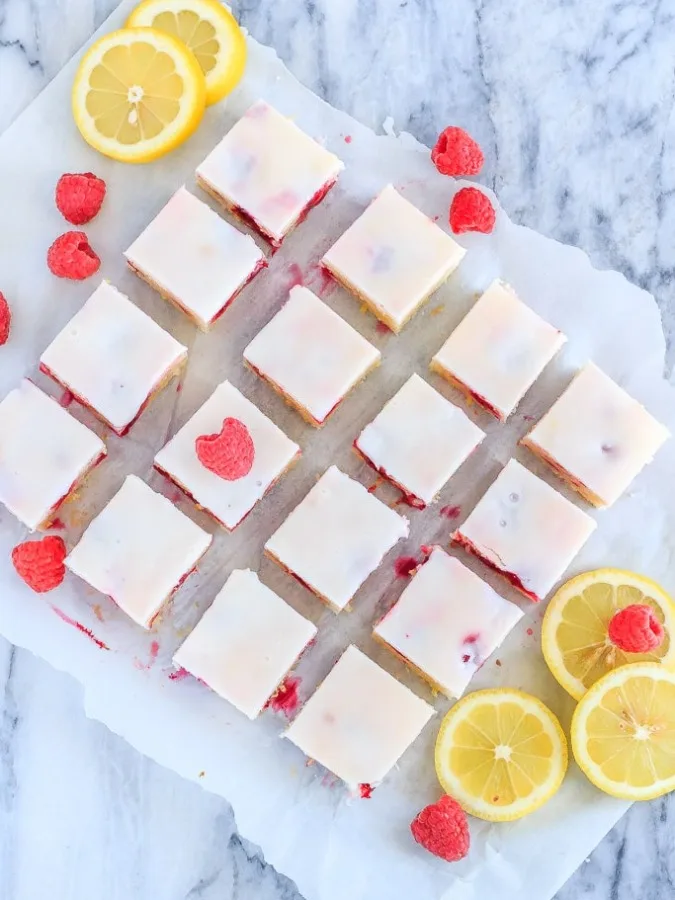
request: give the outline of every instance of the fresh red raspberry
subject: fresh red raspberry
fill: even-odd
[[[71,231],[62,235],[53,243],[48,252],[47,261],[50,271],[58,277],[75,280],[84,280],[98,271],[101,263],[100,259],[89,244],[87,236],[84,232]]]
[[[441,174],[455,177],[477,175],[480,171],[484,162],[484,156],[480,147],[468,133],[459,127],[449,126],[441,133],[431,153],[432,160],[437,169]]]
[[[664,638],[664,629],[650,606],[645,604],[632,604],[622,609],[615,614],[610,621],[608,631],[610,640],[623,651],[630,653],[646,653],[660,646]]]
[[[195,440],[195,448],[198,459],[205,468],[227,481],[236,481],[248,475],[252,468],[255,455],[255,447],[250,434],[245,424],[239,420],[231,417],[224,419],[220,433],[200,436]]]
[[[64,562],[67,552],[65,544],[62,538],[53,534],[38,541],[27,541],[17,545],[12,552],[12,560],[14,567],[18,574],[31,589],[38,593],[44,593],[52,590],[61,584],[65,576],[65,567]]]
[[[467,855],[470,845],[470,836],[466,814],[458,802],[449,796],[444,796],[436,803],[428,806],[419,813],[410,826],[414,839],[431,853],[449,862],[459,861]]]
[[[11,311],[8,302],[4,296],[0,291],[0,346],[5,344],[9,337],[11,322]]]
[[[457,234],[472,231],[484,233],[491,233],[494,227],[496,218],[495,211],[488,196],[475,187],[461,188],[453,198],[450,209],[449,221],[452,231]]]
[[[56,185],[55,198],[56,206],[67,221],[75,225],[83,225],[95,218],[102,206],[106,192],[106,185],[104,181],[91,173],[83,174],[63,174]]]

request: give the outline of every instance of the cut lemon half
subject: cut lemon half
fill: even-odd
[[[72,103],[76,125],[87,143],[105,155],[124,162],[149,162],[169,152],[188,138],[199,125],[205,109],[206,89],[204,76],[193,54],[177,39],[160,31],[143,29],[123,29],[104,36],[89,49],[80,63],[73,88]]]
[[[675,673],[656,663],[637,663],[614,670],[598,681],[579,702],[572,721],[572,746],[576,761],[592,783],[609,795],[628,800],[650,800],[675,789]]]
[[[605,568],[583,574],[566,583],[553,597],[547,609],[542,626],[542,650],[551,672],[563,688],[577,700],[601,677],[623,665],[643,661],[660,662],[670,668],[675,667],[675,644],[671,636],[675,634],[675,605],[670,597],[657,583],[637,574],[617,569]],[[612,643],[608,635],[609,622],[617,611],[631,604],[645,604],[651,607],[664,628],[664,639],[660,646],[647,653],[640,654],[626,653]]]
[[[442,722],[435,749],[436,772],[443,789],[458,801],[467,812],[479,818],[491,821],[515,820],[535,811],[554,795],[562,783],[568,765],[568,751],[565,736],[557,719],[549,709],[535,697],[514,689],[481,690],[467,696],[451,709]]]
[[[207,89],[207,106],[216,103],[233,90],[242,78],[247,60],[247,48],[245,36],[232,14],[217,0],[144,0],[131,14],[127,22],[127,27],[151,27],[165,32],[181,40],[195,55],[206,79]]]

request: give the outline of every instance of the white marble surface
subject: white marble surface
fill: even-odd
[[[485,177],[514,219],[586,250],[597,266],[615,268],[658,295],[669,339],[669,365],[674,364],[675,178],[675,79],[672,50],[675,33],[675,0],[384,0],[239,0],[234,10],[258,39],[274,45],[298,77],[334,104],[376,128],[387,115],[429,144],[445,124],[461,124],[473,132],[486,150]],[[255,850],[237,835],[228,804],[146,760],[102,726],[84,718],[79,685],[28,654],[0,641],[0,897],[4,900],[269,900],[301,900],[291,883],[264,863]],[[0,0],[0,130],[5,128],[112,9],[117,0]],[[633,808],[559,894],[557,900],[671,900],[675,895],[675,801],[667,799]]]

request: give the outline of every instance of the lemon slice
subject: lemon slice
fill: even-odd
[[[121,161],[138,163],[151,161],[174,149],[191,135],[200,123],[205,109],[206,89],[204,76],[193,54],[177,39],[159,31],[144,28],[120,30],[104,36],[89,49],[82,60],[75,78],[72,97],[73,112],[77,126],[87,143],[105,155]]]
[[[629,663],[645,661],[660,662],[668,667],[675,667],[675,643],[670,639],[675,632],[675,603],[658,584],[640,575],[623,570],[606,568],[593,571],[576,577],[563,586],[552,599],[547,609],[542,626],[542,647],[544,656],[553,675],[563,688],[576,699],[580,699],[597,680],[612,670]],[[611,642],[608,636],[609,621],[617,611],[631,604],[648,604],[664,627],[665,635],[661,645],[648,653],[634,654],[623,652]]]
[[[443,789],[457,800],[467,812],[482,819],[493,821],[507,821],[521,818],[542,806],[560,787],[567,768],[568,753],[566,740],[558,720],[544,704],[535,697],[514,689],[495,689],[479,691],[469,695],[452,708],[443,721],[438,735],[435,752],[436,771]]]
[[[580,701],[572,719],[572,746],[576,761],[592,783],[605,792],[615,797],[631,800],[650,800],[675,789],[675,674],[658,663],[637,663],[614,670],[598,681]]]
[[[247,58],[247,48],[245,36],[232,14],[217,0],[144,0],[131,14],[127,22],[127,27],[151,27],[165,32],[179,39],[190,48],[195,55],[206,78],[207,90],[207,106],[216,103],[233,90],[242,78]]]

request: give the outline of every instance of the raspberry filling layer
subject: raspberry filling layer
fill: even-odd
[[[260,259],[255,267],[242,283],[229,298],[224,305],[209,321],[210,325],[217,321],[240,294],[261,271],[269,266],[266,259]]]
[[[40,527],[47,527],[53,515],[58,509],[70,496],[83,481],[106,457],[106,452],[101,452],[94,460],[73,482],[65,493],[52,505]]]
[[[246,364],[253,372],[270,385],[294,408],[299,411],[302,415],[308,417],[316,427],[321,427],[343,401],[344,396],[340,397],[331,408],[323,419],[319,420],[314,417],[309,410],[298,401],[286,392],[281,386],[248,360],[246,360]]]
[[[305,220],[312,209],[320,204],[336,183],[338,175],[319,188],[290,224],[283,235],[279,238],[268,231],[251,213],[241,206],[229,200],[212,187],[211,189],[235,216],[259,234],[273,246],[275,250],[280,248],[285,238],[291,231]]]
[[[353,442],[353,447],[357,454],[380,475],[401,492],[402,496],[400,502],[412,508],[420,510],[424,510],[427,505],[425,501],[410,492],[405,488],[394,478],[390,475],[386,469],[378,465],[358,446],[358,439]]]
[[[605,506],[604,501],[590,490],[583,482],[574,476],[563,466],[536,444],[525,439],[522,444],[528,447],[533,452],[552,469],[552,471],[556,474],[572,488],[583,497],[596,506]]]
[[[504,569],[483,554],[475,544],[465,537],[459,532],[455,532],[452,537],[453,542],[454,542],[479,559],[489,568],[499,574],[506,579],[522,594],[534,602],[538,602],[542,599],[527,588],[526,588],[521,579],[517,574]]]
[[[121,428],[116,427],[106,419],[104,415],[96,410],[84,396],[76,392],[67,383],[63,381],[48,367],[44,363],[40,363],[39,368],[40,372],[51,378],[84,407],[90,411],[94,416],[112,429],[118,436],[123,437],[127,435],[143,413],[148,407],[155,395],[159,391],[165,380],[171,373],[171,369],[167,370],[153,386],[131,420]],[[176,366],[176,374],[180,367]]]

